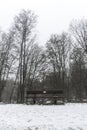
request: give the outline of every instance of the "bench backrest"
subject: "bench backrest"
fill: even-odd
[[[31,91],[27,91],[27,95],[30,94],[60,94],[58,95],[64,94],[64,91],[62,90],[42,90],[44,91],[40,90],[29,90]]]

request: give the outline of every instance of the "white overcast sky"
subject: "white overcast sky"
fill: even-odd
[[[62,32],[63,31],[67,31],[70,23],[72,19],[87,19],[87,0],[0,0],[0,26],[2,29],[3,30],[7,30],[10,26],[13,21],[14,16],[18,14],[19,13],[21,9],[28,9],[34,11],[38,16],[38,21],[37,25],[38,35],[39,42],[42,44],[46,44],[44,43],[49,39],[50,35],[54,33],[58,33],[58,34]]]

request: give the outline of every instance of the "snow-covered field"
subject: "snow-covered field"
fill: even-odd
[[[55,105],[41,106],[43,105],[18,105],[10,104],[6,105],[2,104],[4,105],[0,105],[0,130],[87,130],[87,104],[73,104],[57,105],[53,106]]]

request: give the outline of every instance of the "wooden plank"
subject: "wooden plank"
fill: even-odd
[[[31,90],[26,92],[28,93],[26,94],[63,94],[64,93],[63,90],[42,90],[44,91],[40,90]]]
[[[52,97],[57,98],[64,98],[64,96],[54,96],[46,95],[48,96],[40,95],[42,96],[35,95],[37,96],[28,96],[25,98],[35,98],[33,97],[38,98],[42,98],[40,97],[45,98],[54,98]]]

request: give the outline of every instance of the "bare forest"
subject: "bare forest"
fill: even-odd
[[[74,20],[70,23],[68,32],[63,32],[60,34],[52,34],[46,43],[42,43],[45,45],[44,47],[40,46],[37,40],[37,36],[36,27],[38,19],[37,15],[32,11],[30,10],[22,10],[19,14],[14,17],[14,21],[10,28],[7,32],[0,30],[0,102],[11,103],[25,103],[26,91],[33,90],[42,90],[49,89],[54,90],[59,89],[63,89],[65,94],[65,100],[68,102],[82,102],[87,101],[87,20]]]

